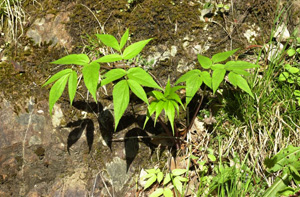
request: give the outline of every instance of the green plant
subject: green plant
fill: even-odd
[[[272,185],[272,186],[267,189],[264,194],[264,197],[279,196],[285,196],[292,195],[299,191],[300,188],[294,188],[290,187],[291,180],[293,180],[298,186],[300,183],[300,173],[299,175],[300,167],[300,160],[299,162],[300,154],[300,147],[295,147],[291,145],[289,145],[289,146],[283,149],[278,153],[271,158],[269,158],[265,159],[265,164],[267,168],[269,173],[282,172],[280,176],[278,176]]]
[[[161,171],[160,169],[150,169],[146,170],[147,174],[140,179],[144,180],[148,180],[147,181],[144,186],[144,190],[145,190],[151,186],[156,182],[159,184],[163,181],[162,185],[164,186],[163,188],[159,188],[154,191],[150,196],[151,197],[158,197],[162,195],[166,197],[170,197],[174,195],[173,194],[172,190],[168,187],[166,186],[170,183],[172,183],[172,184],[180,194],[181,195],[183,195],[183,182],[187,182],[189,180],[185,177],[182,177],[183,174],[187,172],[187,170],[185,169],[175,169],[170,172],[169,172],[164,175]]]
[[[121,38],[120,44],[114,36],[107,34],[96,34],[96,36],[104,45],[118,51],[115,53],[103,56],[93,61],[92,62],[86,54],[71,54],[53,62],[53,64],[73,64],[81,66],[75,70],[69,68],[61,71],[50,78],[43,86],[55,82],[50,91],[49,96],[49,106],[51,114],[54,105],[62,94],[68,82],[68,87],[70,103],[74,101],[78,83],[77,76],[77,70],[81,71],[85,85],[97,103],[96,91],[99,87],[104,86],[110,83],[114,83],[113,92],[114,115],[115,123],[115,131],[130,101],[130,91],[148,105],[147,116],[145,124],[154,112],[156,113],[155,122],[159,117],[163,109],[172,127],[173,134],[178,132],[175,128],[175,115],[180,109],[178,104],[185,108],[177,92],[179,89],[186,88],[186,104],[187,106],[200,87],[203,82],[215,93],[224,79],[227,71],[229,81],[233,86],[241,88],[252,97],[254,97],[246,80],[243,76],[251,75],[245,70],[258,67],[257,65],[243,61],[229,61],[224,64],[220,63],[226,60],[237,51],[237,49],[213,55],[211,59],[202,55],[198,55],[198,60],[201,66],[208,71],[202,71],[198,69],[191,70],[182,76],[176,81],[175,86],[171,86],[170,81],[168,81],[165,89],[161,88],[155,81],[146,71],[139,67],[131,67],[127,65],[127,61],[136,57],[151,39],[143,40],[132,44],[123,49],[127,42],[129,34],[128,28]],[[118,62],[122,65],[118,67],[109,67],[101,77],[99,84],[100,67],[100,63],[111,63]],[[143,87],[147,87],[156,89],[149,92],[148,95],[155,98],[150,104],[147,95]],[[160,121],[167,133],[168,131],[164,121]],[[176,85],[183,82],[186,82],[186,87]],[[197,114],[199,109],[197,109],[194,118]],[[201,106],[200,101],[198,108]]]

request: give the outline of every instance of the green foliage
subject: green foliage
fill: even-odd
[[[298,186],[300,183],[300,176],[299,172],[300,168],[300,160],[299,162],[300,154],[300,147],[295,147],[291,145],[289,145],[289,146],[281,150],[281,151],[271,158],[269,158],[265,159],[265,164],[268,169],[268,172],[273,173],[280,171],[282,172],[280,176],[276,179],[272,186],[267,189],[264,194],[264,197],[278,196],[282,195],[287,196],[293,194],[299,190],[299,187],[298,189],[294,189],[290,187],[289,186],[292,179]]]
[[[151,186],[156,182],[161,185],[161,181],[164,188],[159,188],[154,191],[150,196],[153,197],[165,196],[166,197],[173,197],[173,193],[169,187],[166,186],[170,183],[171,183],[182,196],[183,192],[183,183],[188,182],[188,178],[182,176],[188,171],[185,169],[175,169],[171,171],[173,172],[169,172],[164,175],[163,172],[162,173],[160,169],[150,169],[146,170],[147,174],[145,176],[141,177],[141,180],[147,180],[144,186],[144,190],[145,190]]]
[[[96,36],[104,45],[117,51],[116,53],[105,55],[91,62],[89,58],[86,54],[70,54],[51,63],[56,64],[72,64],[82,66],[78,69],[82,71],[84,84],[97,103],[97,88],[111,83],[115,83],[113,89],[113,99],[114,109],[115,131],[120,120],[128,106],[130,101],[130,94],[131,92],[148,105],[147,116],[144,125],[145,126],[150,117],[155,113],[154,125],[163,110],[165,113],[165,117],[170,123],[172,128],[173,134],[175,133],[174,126],[176,111],[179,115],[179,103],[184,110],[184,106],[177,92],[178,90],[186,88],[186,101],[185,105],[189,104],[192,99],[203,83],[216,92],[220,85],[224,80],[226,73],[229,72],[228,79],[235,87],[239,87],[253,97],[254,97],[247,82],[243,77],[250,74],[245,69],[255,68],[259,66],[253,64],[241,61],[229,61],[225,64],[221,64],[237,51],[237,49],[213,55],[211,59],[202,55],[198,55],[198,61],[203,68],[208,70],[202,71],[195,69],[186,73],[178,79],[172,88],[169,80],[164,90],[158,85],[152,77],[146,71],[139,67],[126,68],[114,68],[104,73],[99,84],[100,68],[100,64],[121,61],[125,66],[127,60],[135,58],[141,51],[152,39],[143,40],[125,47],[129,36],[129,30],[127,29],[121,38],[120,43],[114,36],[107,34],[96,34]],[[76,72],[70,69],[66,69],[52,76],[44,85],[57,81],[50,90],[49,101],[50,113],[55,104],[61,96],[68,80],[70,103],[72,103],[74,99],[77,87],[77,76]],[[147,94],[143,87],[155,88]],[[155,99],[149,104],[147,95]],[[186,86],[178,86],[177,83],[185,82]]]

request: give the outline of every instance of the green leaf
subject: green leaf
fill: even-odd
[[[279,76],[278,80],[281,81],[286,81],[289,77],[289,73],[287,72],[282,72]]]
[[[198,77],[200,76],[201,72],[200,70],[196,69],[192,70],[191,70],[186,73],[179,78],[175,83],[176,86],[179,82],[180,83],[184,82],[191,78]]]
[[[182,182],[188,182],[189,179],[185,177],[177,176],[178,179]]]
[[[76,93],[77,87],[77,82],[78,84],[77,77],[77,73],[74,71],[72,71],[69,76],[68,86],[69,96],[71,106],[74,99]]]
[[[300,90],[296,90],[295,89],[294,94],[296,97],[300,97]]]
[[[98,81],[99,79],[99,72],[100,66],[98,63],[94,62],[93,62],[89,64],[84,66],[82,70],[85,85],[93,97],[96,102],[97,102],[96,94]]]
[[[135,68],[130,68],[127,72],[127,74],[128,78],[133,80],[137,82],[141,85],[148,87],[156,88],[162,90],[162,89],[153,79],[146,71],[139,67],[133,67]]]
[[[52,114],[52,110],[54,106],[54,105],[61,96],[65,88],[66,84],[68,80],[69,75],[64,75],[64,76],[57,80],[52,87],[49,94],[49,108],[50,114]]]
[[[123,59],[127,59],[126,60],[134,58],[137,54],[138,55],[145,46],[146,44],[152,40],[152,39],[153,38],[137,42],[132,44],[126,48],[125,49],[123,53]]]
[[[146,93],[145,92],[143,88],[135,81],[131,79],[128,79],[127,81],[130,88],[133,93],[139,98],[147,104],[149,105],[149,104]]]
[[[143,129],[144,129],[148,121],[153,113],[155,112],[157,103],[159,102],[155,101],[152,101],[154,102],[151,102],[147,109],[147,114],[144,124]]]
[[[292,49],[288,49],[287,52],[288,56],[290,56],[290,57],[294,55],[295,55],[296,51],[295,49],[291,48]]]
[[[227,59],[237,51],[239,49],[235,49],[235,50],[228,51],[226,52],[218,53],[212,56],[212,62],[215,63],[221,62],[226,60]]]
[[[216,157],[212,154],[209,154],[207,155],[208,157],[212,162],[216,161]]]
[[[212,70],[221,69],[225,69],[225,65],[223,64],[213,64],[211,67]]]
[[[160,183],[161,183],[162,179],[163,181],[163,176],[164,176],[162,172],[158,172],[157,175],[157,182]]]
[[[247,93],[253,98],[254,98],[254,95],[253,95],[249,86],[247,82],[242,76],[238,75],[236,76],[237,82],[237,86],[243,90]]]
[[[278,191],[278,194],[281,196],[289,196],[295,194],[295,189],[290,187],[287,187],[282,190]]]
[[[293,163],[298,161],[298,158],[300,158],[300,147],[295,147],[291,145],[289,145],[289,146],[283,149],[278,153],[270,159],[265,159],[265,161],[264,162],[267,167],[269,172],[276,172],[280,170],[285,166]]]
[[[72,55],[68,55],[53,62],[50,63],[57,64],[69,64],[84,65],[88,64],[90,60],[89,59],[87,55],[85,54],[70,54]]]
[[[210,73],[206,72],[208,71],[205,71],[201,72],[201,77],[204,83],[211,89],[212,89],[212,79]]]
[[[129,103],[130,96],[129,93],[129,89],[128,84],[126,80],[122,80],[115,85],[113,89],[113,99],[114,109],[115,127],[115,131],[117,127],[117,126]]]
[[[155,174],[153,174],[153,176],[148,179],[144,187],[145,190],[150,187],[153,183],[155,183],[157,178]]]
[[[167,100],[173,100],[177,102],[177,103],[181,103],[179,104],[184,108],[183,102],[182,104],[180,97],[179,96],[179,95],[174,92],[172,92],[167,98]]]
[[[160,92],[155,90],[150,92],[149,91],[149,95],[154,97],[158,100],[165,100],[165,96]]]
[[[230,72],[228,75],[228,79],[233,86],[237,87],[237,83],[238,79],[237,78],[238,74],[234,73],[235,72]]]
[[[214,69],[212,76],[212,81],[213,93],[214,95],[216,91],[223,80],[225,76],[226,70],[224,69],[216,69],[215,71]]]
[[[120,51],[120,47],[118,42],[116,38],[114,36],[107,34],[96,34],[97,38],[101,40],[101,42],[104,42],[102,43],[109,47],[111,47],[116,50]]]
[[[154,125],[156,125],[157,120],[160,114],[164,108],[165,104],[165,101],[159,101],[156,106],[155,113],[156,111],[155,122],[154,120]]]
[[[163,185],[167,185],[171,180],[171,174],[169,173],[168,172],[165,176],[163,183]]]
[[[122,49],[125,45],[128,39],[129,33],[129,29],[127,29],[123,35],[120,42],[120,49]]]
[[[225,69],[230,71],[239,70],[243,70],[247,69],[256,68],[260,66],[258,65],[254,64],[244,61],[228,61],[225,65]]]
[[[187,172],[187,170],[185,169],[174,169],[173,171],[172,169],[172,173],[174,176],[178,176],[183,174]]]
[[[166,101],[164,105],[164,109],[167,116],[170,122],[173,133],[174,136],[174,124],[175,114],[175,110],[174,106],[171,101]]]
[[[119,79],[126,75],[126,71],[124,69],[116,68],[117,69],[113,69],[104,74],[105,79],[102,80],[100,84],[102,86],[107,84],[111,82]]]
[[[284,189],[285,188],[289,186],[286,183],[289,175],[287,174],[289,173],[284,173],[281,177],[277,177],[271,187],[270,187],[264,192],[263,197],[272,197],[277,196],[277,192],[279,192],[279,191]]]
[[[157,189],[152,193],[148,196],[150,197],[158,197],[162,195],[164,191],[164,189],[163,188],[159,188]]]
[[[109,54],[111,55],[106,55],[94,61],[95,62],[106,63],[111,62],[115,62],[121,60],[122,60],[122,56],[118,54]]]
[[[248,76],[251,74],[247,72],[248,71],[237,69],[231,71],[233,72],[240,75]]]
[[[156,173],[156,169],[154,167],[153,169],[149,169],[145,170],[148,174],[155,174]]]
[[[193,78],[189,78],[186,82],[186,106],[187,106],[194,96],[199,89],[203,82],[201,78],[202,77],[196,76]]]
[[[63,70],[59,72],[54,75],[44,84],[41,86],[43,87],[57,80],[63,76],[65,75],[69,75],[72,71],[72,69],[66,69],[64,70]]]
[[[299,69],[295,67],[291,66],[288,64],[286,64],[290,66],[286,66],[285,69],[290,73],[295,74],[299,72]]]
[[[205,69],[209,69],[212,65],[212,60],[209,58],[198,54],[198,56],[197,54],[198,61],[203,68]]]
[[[173,192],[168,188],[164,188],[163,196],[164,195],[166,197],[173,197]]]
[[[164,97],[167,97],[170,93],[171,89],[170,80],[168,79],[164,92]]]
[[[183,194],[182,187],[183,187],[182,183],[178,177],[175,177],[172,182],[173,182],[173,184],[177,190],[178,190],[180,194]]]

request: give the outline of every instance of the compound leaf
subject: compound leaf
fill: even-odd
[[[114,109],[115,127],[115,131],[117,127],[117,126],[129,103],[130,96],[129,93],[129,89],[128,84],[126,80],[122,80],[115,85],[113,89],[113,99]]]
[[[94,61],[95,62],[106,63],[113,62],[117,61],[122,60],[122,56],[118,54],[109,54],[111,55],[106,55]]]
[[[126,75],[126,71],[122,69],[118,68],[114,69],[113,69],[104,74],[104,78],[105,77],[100,83],[101,86],[105,85],[111,82],[121,78]]]
[[[213,71],[212,78],[212,82],[213,94],[215,94],[215,93],[218,88],[220,84],[223,80],[225,76],[226,70],[224,69],[217,69]]]
[[[72,71],[69,76],[68,85],[68,89],[70,102],[71,106],[74,99],[76,93],[77,87],[77,82],[78,84],[77,77],[77,73],[74,71]]]
[[[96,94],[98,81],[99,79],[99,72],[100,66],[98,63],[94,62],[93,62],[89,64],[84,66],[82,70],[85,85],[93,97],[96,102],[97,102]]]
[[[226,60],[227,59],[237,51],[239,49],[237,49],[233,50],[224,52],[218,53],[212,56],[212,62],[215,63],[221,62]]]
[[[212,65],[212,60],[209,58],[198,54],[198,56],[197,54],[198,61],[203,68],[205,69],[209,69]]]
[[[97,38],[101,40],[101,42],[104,42],[102,43],[109,47],[111,47],[116,50],[120,51],[120,47],[118,42],[116,38],[114,36],[107,34],[96,34]]]
[[[41,86],[43,87],[57,80],[63,76],[66,75],[70,74],[72,71],[72,69],[66,69],[64,70],[63,70],[59,72],[54,75],[44,84]]]
[[[69,64],[84,65],[88,64],[90,60],[89,59],[87,55],[85,54],[72,54],[68,55],[57,60],[53,62],[50,63],[57,64]]]
[[[49,94],[49,108],[50,114],[52,114],[52,110],[54,106],[54,105],[61,96],[65,88],[66,84],[68,80],[69,75],[64,75],[64,76],[57,80],[52,87]]]
[[[131,59],[140,53],[143,48],[144,48],[146,44],[152,40],[152,39],[153,38],[137,42],[132,44],[126,48],[125,49],[123,53],[123,59],[127,59],[125,60]]]
[[[130,68],[127,72],[127,74],[128,78],[133,80],[137,82],[141,85],[148,87],[156,88],[162,90],[162,89],[153,79],[146,71],[139,67],[133,67],[135,68]]]
[[[135,81],[131,79],[128,79],[127,81],[129,86],[131,90],[136,96],[149,105],[149,103],[147,97],[147,96],[144,90],[141,86],[140,84]]]
[[[129,33],[129,29],[127,29],[123,35],[120,42],[120,49],[122,49],[125,45],[128,39]]]

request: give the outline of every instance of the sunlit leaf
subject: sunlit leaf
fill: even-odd
[[[68,55],[57,60],[53,62],[50,63],[57,64],[69,64],[84,65],[88,64],[90,60],[89,59],[87,55],[85,54],[70,54],[72,55]]]
[[[173,192],[168,188],[164,188],[164,189],[163,193],[164,197],[173,197]]]
[[[198,61],[203,68],[205,69],[209,69],[212,65],[212,60],[209,58],[198,54],[198,56],[197,54]]]
[[[158,100],[165,100],[165,96],[160,92],[155,90],[153,91],[152,91],[148,93],[149,95],[154,97]]]
[[[160,181],[162,181],[164,176],[162,172],[158,172],[157,175],[157,182],[160,183],[162,182]]]
[[[281,81],[286,81],[289,77],[289,73],[287,72],[282,72],[279,76],[278,80]]]
[[[237,79],[238,81],[237,76],[239,75],[233,72],[230,72],[228,75],[228,79],[233,86],[237,87]]]
[[[165,102],[163,101],[159,101],[156,106],[155,113],[156,113],[154,125],[156,125],[157,120],[160,114],[164,108],[164,106]]]
[[[71,106],[72,104],[72,103],[74,99],[76,93],[78,80],[77,79],[77,73],[74,71],[72,71],[69,76],[68,87],[70,102]]]
[[[144,189],[146,189],[150,187],[153,183],[155,183],[157,178],[155,174],[153,174],[153,176],[148,179],[144,187]]]
[[[174,125],[175,113],[175,109],[173,103],[170,101],[166,101],[164,105],[164,109],[167,116],[171,125],[172,130],[173,132],[173,136],[174,134]]]
[[[96,94],[98,81],[99,79],[99,72],[100,66],[98,63],[94,62],[91,62],[93,63],[84,66],[82,70],[85,85],[93,97],[96,102],[97,102]]]
[[[188,105],[196,93],[200,88],[200,86],[201,86],[203,82],[201,77],[197,76],[195,76],[195,77],[187,79],[186,84],[186,106]]]
[[[247,72],[247,71],[239,69],[236,69],[231,71],[233,72],[240,75],[248,76],[251,74]]]
[[[211,67],[212,70],[221,69],[225,69],[225,65],[223,64],[213,64]]]
[[[116,38],[114,36],[107,34],[96,34],[97,38],[101,40],[102,43],[109,47],[111,47],[116,50],[120,51],[120,47],[118,42]]]
[[[187,172],[187,170],[185,169],[174,169],[173,171],[172,169],[172,173],[174,176],[178,176],[183,174]]]
[[[212,88],[212,79],[210,73],[206,72],[208,71],[205,71],[201,72],[201,77],[202,79],[206,86],[207,85],[211,90]]]
[[[247,82],[242,76],[238,75],[236,76],[237,80],[237,86],[246,92],[253,98],[254,98],[254,95],[253,95],[249,86]]]
[[[148,196],[150,197],[158,197],[162,195],[164,191],[164,189],[163,188],[159,188],[157,189],[152,193]]]
[[[127,74],[128,78],[133,80],[137,82],[141,85],[148,87],[156,88],[162,90],[162,89],[153,79],[145,70],[139,67],[133,67],[135,68],[130,68],[127,72]]]
[[[106,55],[94,61],[95,62],[104,63],[115,62],[121,60],[122,60],[122,56],[118,54],[109,54],[111,55]]]
[[[225,69],[218,69],[214,70],[214,71],[212,75],[212,81],[213,93],[214,95],[216,91],[221,83],[224,79],[226,71]]]
[[[234,49],[236,50],[226,51],[227,52],[218,53],[212,56],[212,62],[215,63],[221,62],[226,60],[227,59],[237,51],[239,49]]]
[[[244,61],[228,61],[225,65],[225,69],[228,70],[233,70],[233,71],[237,69],[242,70],[248,69],[255,68],[259,67],[259,65],[254,64]]]
[[[147,109],[147,114],[144,124],[143,129],[144,129],[148,121],[153,113],[155,112],[157,103],[159,102],[155,101],[152,101],[154,102],[151,102]]]
[[[125,111],[129,103],[130,96],[129,93],[129,89],[128,84],[126,80],[122,80],[115,85],[113,89],[113,99],[114,109],[115,127],[115,131],[117,127],[119,122]]]
[[[288,56],[290,56],[290,57],[294,55],[295,55],[296,51],[295,49],[291,48],[292,49],[288,49],[287,52]]]
[[[102,86],[107,84],[111,82],[119,79],[126,75],[126,71],[124,69],[116,68],[117,69],[113,69],[104,74],[104,78],[105,77],[102,81],[101,79],[100,85]]]
[[[191,70],[186,73],[179,78],[175,83],[176,86],[178,83],[184,82],[191,78],[199,77],[201,73],[201,71],[197,69],[193,69],[195,70]]]
[[[120,42],[120,49],[122,49],[125,45],[128,39],[129,33],[129,29],[127,29],[123,35]]]
[[[47,85],[57,80],[63,76],[65,75],[69,75],[72,71],[72,69],[67,69],[63,70],[57,73],[50,78],[46,83],[42,85],[42,87]]]
[[[54,105],[61,96],[65,88],[66,84],[68,80],[69,75],[64,75],[64,76],[57,80],[52,87],[49,94],[49,108],[50,114],[52,114],[52,110],[54,106]]]
[[[145,92],[143,88],[135,81],[131,79],[128,79],[127,81],[130,88],[133,93],[139,98],[147,104],[149,104],[146,93]]]
[[[169,173],[168,172],[165,176],[163,183],[163,185],[167,185],[171,180],[171,176],[173,176]]]
[[[181,195],[183,193],[182,188],[183,187],[182,183],[178,177],[175,177],[172,182],[173,182],[173,184],[175,187],[179,192]]]
[[[144,48],[146,44],[152,40],[152,39],[153,38],[137,42],[132,44],[126,48],[125,49],[123,53],[123,59],[131,59],[133,58],[140,53],[143,48]]]

